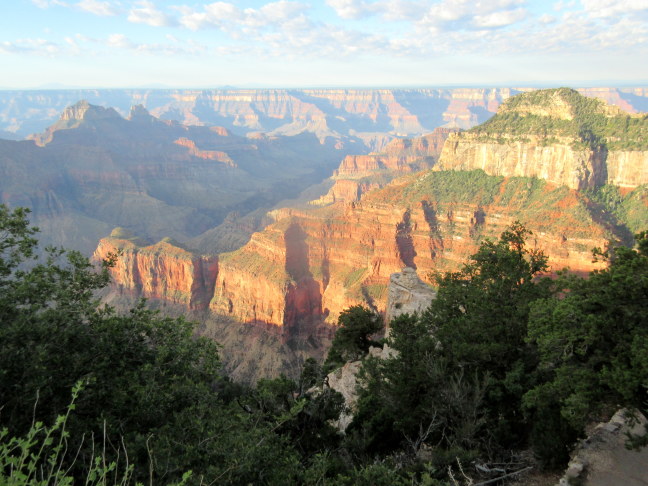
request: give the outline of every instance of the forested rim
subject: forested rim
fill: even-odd
[[[459,271],[435,275],[438,297],[421,316],[402,316],[392,323],[388,339],[374,339],[382,324],[378,315],[358,305],[341,313],[339,329],[324,365],[308,359],[298,380],[279,377],[248,386],[233,382],[222,373],[217,344],[193,335],[194,325],[185,320],[162,317],[141,304],[122,315],[95,299],[95,291],[109,283],[108,268],[118,256],[111,257],[98,272],[80,253],[49,249],[45,259],[36,261],[36,230],[28,225],[28,210],[0,208],[0,484],[77,484],[386,485],[453,485],[483,482],[502,474],[563,467],[569,450],[589,422],[607,417],[621,406],[646,413],[648,376],[648,232],[637,234],[635,247],[596,253],[609,265],[584,279],[565,273],[553,280],[542,277],[548,258],[524,243],[530,232],[517,222],[496,241],[485,241]],[[362,358],[358,407],[344,436],[332,425],[345,407],[341,395],[322,384],[325,373]],[[369,348],[388,345],[392,350],[387,360],[368,356]],[[646,445],[646,435],[628,439],[636,447]]]

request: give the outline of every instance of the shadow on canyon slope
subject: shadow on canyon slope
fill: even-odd
[[[285,261],[285,269],[292,280],[288,285],[285,297],[285,312],[283,326],[283,335],[285,340],[317,339],[319,330],[323,321],[322,300],[322,291],[319,283],[313,276],[310,269],[309,247],[307,241],[307,234],[298,223],[293,222],[284,233],[286,254]]]

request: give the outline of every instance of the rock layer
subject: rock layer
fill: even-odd
[[[335,322],[340,311],[349,305],[364,303],[385,311],[388,279],[405,265],[414,268],[426,279],[430,271],[457,269],[476,248],[483,237],[496,238],[513,221],[520,219],[536,234],[530,243],[546,251],[555,270],[568,264],[573,270],[585,272],[597,267],[591,260],[591,247],[605,247],[614,235],[606,225],[596,222],[588,212],[587,203],[575,192],[565,187],[559,188],[540,181],[523,178],[508,179],[489,177],[482,173],[430,172],[399,181],[364,196],[360,202],[344,203],[309,211],[285,210],[273,214],[278,221],[255,235],[247,245],[233,253],[223,255],[214,298],[209,306],[215,311],[231,313],[245,321],[271,322],[278,325],[295,326],[301,321],[313,322],[321,310],[320,318]],[[459,184],[472,189],[464,195],[443,195],[444,188]],[[291,295],[299,295],[300,306],[290,309]]]
[[[479,134],[462,133],[451,136],[444,147],[437,170],[467,170],[480,169],[491,175],[535,177],[541,178],[557,185],[562,185],[579,190],[596,187],[606,183],[606,152],[584,149],[578,150],[571,147],[572,139],[549,145],[544,144],[542,140],[537,138],[525,142],[515,141],[501,143],[481,142]],[[639,152],[644,159],[646,154]]]
[[[507,100],[495,116],[485,123],[464,133],[453,134],[446,142],[437,169],[442,170],[466,170],[481,169],[490,175],[538,177],[558,185],[564,185],[577,190],[597,188],[608,183],[629,189],[648,183],[648,144],[645,139],[648,128],[648,116],[627,114],[618,107],[585,97],[566,87],[523,94]]]
[[[180,305],[191,310],[202,310],[207,308],[218,270],[218,258],[214,256],[202,256],[193,254],[181,248],[171,241],[162,241],[154,245],[140,246],[121,231],[114,231],[111,237],[102,239],[94,255],[94,259],[99,261],[108,258],[110,254],[118,255],[115,266],[111,270],[115,285],[119,291],[129,293],[139,297],[158,300]]]
[[[333,174],[334,184],[328,193],[313,203],[315,205],[324,205],[340,201],[358,201],[364,193],[384,186],[390,181],[399,176],[432,168],[438,161],[447,137],[458,130],[450,128],[437,128],[431,133],[415,139],[398,139],[389,143],[382,152],[365,155],[350,155],[344,158],[339,167]]]

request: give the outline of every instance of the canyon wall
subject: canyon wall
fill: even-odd
[[[606,182],[623,188],[634,188],[643,184],[648,184],[648,151],[628,151],[616,150],[607,153],[606,162]]]
[[[241,322],[281,327],[283,335],[290,336],[302,329],[316,329],[324,322],[335,323],[342,309],[361,302],[381,312],[385,311],[389,276],[409,266],[430,283],[433,273],[458,269],[486,238],[495,239],[512,223],[518,220],[534,233],[530,245],[547,253],[552,273],[566,267],[583,274],[603,265],[592,261],[591,249],[633,240],[622,219],[624,211],[636,220],[648,207],[641,185],[646,183],[646,150],[608,149],[608,140],[601,137],[622,125],[635,127],[614,138],[610,143],[640,148],[644,116],[629,117],[618,108],[582,96],[565,88],[526,93],[507,101],[494,118],[467,133],[445,128],[414,140],[393,140],[384,150],[368,155],[345,156],[332,178],[333,188],[308,208],[278,209],[266,214],[274,222],[252,236],[247,243],[234,251],[220,254],[218,271],[209,303],[210,312]],[[627,201],[633,200],[631,211],[608,210],[592,191],[608,182],[622,187]],[[370,104],[390,93],[380,92],[347,107],[341,90],[335,106],[349,110],[367,110]],[[277,99],[277,114],[288,109],[284,102]]]
[[[130,294],[136,297],[142,297],[177,304],[187,309],[198,310],[206,308],[213,293],[213,288],[218,270],[218,256],[206,256],[196,255],[181,248],[173,241],[161,241],[153,245],[144,245],[122,229],[115,229],[111,236],[100,241],[93,258],[98,261],[106,259],[111,255],[118,255],[115,265],[110,271],[113,277],[113,284],[118,292]]]
[[[384,186],[396,177],[406,174],[430,169],[437,163],[447,138],[458,130],[451,128],[436,128],[432,133],[413,139],[396,139],[389,143],[381,152],[377,152],[366,155],[349,155],[345,157],[331,178],[335,182],[328,193],[312,203],[314,205],[324,205],[339,201],[358,201],[364,193]]]
[[[595,220],[584,201],[572,190],[527,178],[496,178],[477,172],[429,172],[426,176],[396,181],[382,189],[368,193],[359,202],[338,204],[309,211],[285,210],[274,213],[278,221],[254,236],[246,246],[230,254],[223,255],[214,297],[209,307],[216,311],[228,313],[249,322],[255,320],[287,326],[297,326],[299,320],[314,320],[319,312],[322,319],[335,322],[340,311],[349,305],[364,303],[384,312],[389,276],[406,266],[414,268],[426,279],[431,271],[455,270],[476,250],[483,237],[495,238],[515,220],[522,220],[535,234],[531,244],[547,252],[553,271],[569,266],[573,271],[584,272],[597,268],[592,262],[591,248],[605,247],[614,236],[611,227]],[[444,187],[465,186],[465,194],[443,196]],[[290,307],[292,293],[300,295],[299,306]],[[245,310],[254,307],[254,314]]]
[[[579,190],[596,187],[606,183],[606,163],[607,151],[586,149],[573,149],[571,140],[567,139],[548,145],[539,137],[528,137],[525,141],[507,140],[504,135],[501,143],[480,140],[480,135],[471,133],[452,134],[445,144],[437,170],[467,170],[480,169],[491,175],[537,177],[557,185],[562,185]],[[628,177],[635,180],[638,176],[627,174],[626,167],[614,173],[625,173],[619,178]],[[641,160],[647,156],[648,152],[639,152]],[[629,159],[635,161],[634,156]]]
[[[491,175],[537,177],[557,185],[565,185],[575,190],[593,189],[608,184],[628,189],[648,183],[648,117],[640,114],[629,114],[620,108],[596,99],[588,98],[569,88],[558,88],[521,94],[504,102],[496,115],[483,124],[466,132],[451,134],[445,144],[436,170],[467,170],[480,169]]]

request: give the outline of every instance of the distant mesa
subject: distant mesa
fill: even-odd
[[[90,104],[87,100],[82,100],[72,105],[67,107],[62,113],[58,121],[46,129],[44,133],[31,135],[27,138],[33,140],[39,146],[45,146],[53,140],[54,133],[61,130],[66,130],[76,128],[87,122],[93,122],[107,120],[122,120],[121,116],[117,111],[112,108],[106,108]]]
[[[150,114],[150,113],[143,105],[139,104],[140,105],[134,105],[131,109],[129,114],[128,119],[132,121],[143,122],[151,122],[157,119]]]
[[[105,108],[101,106],[93,105],[86,100],[82,100],[65,109],[60,118],[61,121],[72,121],[93,120],[109,118],[121,118],[118,112],[112,108]]]

